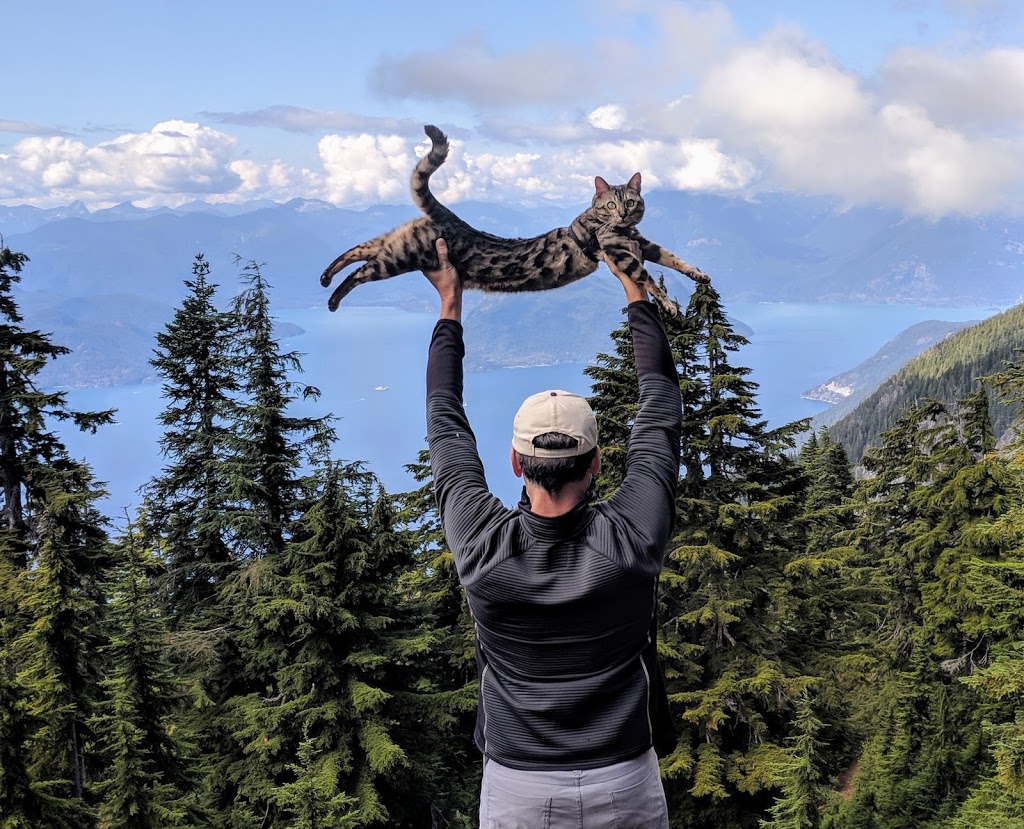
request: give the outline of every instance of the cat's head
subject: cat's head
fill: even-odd
[[[629,226],[636,225],[644,216],[644,202],[640,194],[641,186],[641,174],[637,171],[627,184],[611,186],[600,176],[595,178],[595,193],[592,203],[592,209],[597,217],[604,223]]]

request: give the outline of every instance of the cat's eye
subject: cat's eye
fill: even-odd
[[[614,201],[609,201],[606,206],[609,209],[614,209],[615,205]]]
[[[628,208],[632,208],[636,203],[635,200],[629,199],[631,200],[627,200],[626,205]]]

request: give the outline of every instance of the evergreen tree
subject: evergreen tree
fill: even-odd
[[[766,812],[772,788],[784,783],[779,771],[790,767],[784,747],[795,705],[815,683],[786,647],[789,634],[802,611],[784,569],[794,550],[802,545],[795,518],[803,496],[804,479],[789,452],[806,421],[769,430],[756,405],[757,385],[748,379],[749,369],[732,365],[730,357],[747,342],[731,328],[714,289],[698,285],[681,321],[671,328],[683,385],[683,441],[685,473],[679,482],[676,535],[672,539],[663,587],[662,626],[665,636],[670,691],[680,711],[684,732],[676,751],[666,762],[668,793],[676,811],[712,825],[754,826]]]
[[[1024,637],[1020,634],[1024,627],[1024,430],[1024,362],[1009,362],[999,374],[986,378],[1005,403],[1016,408],[1015,435],[1007,456],[1006,470],[1011,479],[1006,508],[990,524],[973,529],[975,543],[986,543],[999,554],[972,559],[965,578],[977,610],[965,624],[965,633],[980,642],[979,652],[972,655],[972,662],[985,665],[963,680],[981,696],[992,764],[951,819],[941,829],[1024,829]],[[975,442],[977,448],[984,449],[987,444]]]
[[[25,689],[30,713],[38,726],[32,735],[29,770],[34,780],[67,781],[65,790],[54,793],[83,803],[92,763],[88,720],[98,692],[99,617],[102,601],[99,584],[109,563],[104,522],[93,503],[105,493],[97,489],[88,469],[63,457],[62,468],[51,469],[45,476],[42,501],[33,515],[36,545],[31,568],[21,573],[23,609],[30,622],[13,646],[20,682]]]
[[[883,600],[878,647],[886,659],[872,680],[873,735],[866,745],[851,799],[837,810],[833,826],[845,828],[909,829],[952,817],[984,763],[981,712],[977,695],[960,680],[984,660],[983,608],[979,594],[970,585],[969,572],[978,564],[1001,556],[990,527],[1003,510],[1010,481],[1003,461],[994,455],[985,394],[972,393],[962,400],[955,414],[931,400],[905,412],[864,462],[872,476],[861,485],[858,497],[860,517],[855,531],[865,559],[876,563]]]
[[[422,730],[424,710],[415,704],[414,677],[407,667],[421,646],[414,629],[404,621],[397,578],[409,565],[411,554],[407,541],[396,530],[390,499],[378,490],[373,477],[350,466],[331,464],[324,469],[317,497],[278,557],[264,557],[260,589],[250,597],[255,626],[245,649],[266,673],[266,683],[257,692],[233,698],[230,705],[243,755],[229,770],[237,788],[235,814],[259,816],[266,827],[291,826],[291,821],[313,820],[312,813],[296,804],[296,791],[312,787],[322,808],[335,812],[342,825],[365,826],[380,824],[406,826],[429,809],[420,779],[430,771],[413,762],[397,734],[403,731],[411,737]]]
[[[27,330],[13,295],[14,286],[21,281],[21,273],[29,258],[25,255],[0,246],[0,517],[0,553],[20,567],[27,566],[30,556],[31,538],[34,531],[31,516],[35,503],[42,499],[44,472],[52,466],[65,467],[65,449],[58,437],[47,427],[49,422],[70,421],[83,430],[95,431],[98,426],[111,422],[114,411],[80,412],[68,408],[64,392],[44,392],[37,387],[37,374],[51,361],[70,352],[68,348],[53,344],[47,335],[37,330]]]
[[[99,800],[100,825],[107,829],[157,829],[190,825],[187,796],[194,784],[183,749],[173,734],[173,717],[181,705],[184,691],[169,662],[164,618],[156,614],[152,575],[158,569],[152,554],[143,547],[134,527],[129,526],[119,544],[119,561],[108,594],[107,626],[111,634],[104,649],[109,672],[101,684],[106,695],[90,724],[95,734],[103,770],[95,787]]]
[[[297,400],[318,399],[319,389],[294,381],[291,376],[302,371],[300,353],[282,351],[275,336],[267,283],[257,263],[248,262],[241,273],[245,287],[232,303],[234,356],[240,369],[240,398],[229,426],[231,439],[223,468],[227,478],[227,493],[232,505],[232,530],[236,556],[247,563],[282,551],[291,523],[302,511],[300,476],[302,465],[326,460],[334,434],[329,417],[298,416],[290,412]]]
[[[41,805],[32,787],[26,763],[27,752],[26,743],[31,726],[20,687],[13,677],[13,671],[8,654],[7,630],[8,624],[0,622],[0,808],[0,829],[43,829]]]
[[[410,661],[420,693],[413,702],[423,710],[419,717],[424,726],[405,740],[425,771],[424,789],[432,793],[430,808],[434,824],[469,829],[478,806],[479,778],[479,755],[473,741],[478,686],[476,675],[474,626],[451,552],[447,547],[436,509],[428,450],[421,450],[417,462],[406,467],[421,486],[399,497],[402,508],[398,516],[407,529],[413,549],[413,566],[400,576],[405,617],[415,624],[420,647]]]
[[[166,406],[159,418],[164,430],[159,443],[167,465],[146,486],[148,532],[160,540],[166,567],[161,599],[170,619],[178,630],[204,630],[223,624],[216,601],[217,590],[235,565],[227,539],[229,518],[224,461],[239,382],[238,369],[231,357],[232,317],[214,306],[217,285],[209,282],[210,265],[200,253],[192,264],[193,279],[184,281],[190,292],[164,330],[156,335],[158,348],[151,363],[163,380],[162,391]]]
[[[817,678],[806,671],[813,656],[792,643],[806,609],[786,567],[807,545],[796,518],[805,499],[805,476],[790,453],[805,421],[770,430],[760,415],[749,369],[732,365],[731,358],[747,341],[733,331],[714,289],[698,285],[684,313],[663,319],[677,364],[683,400],[681,454],[683,468],[678,487],[676,531],[661,580],[659,652],[664,665],[673,708],[682,732],[676,751],[662,763],[674,826],[754,827],[768,815],[775,789],[783,787],[777,818],[792,807],[792,797],[813,798],[813,806],[801,801],[804,814],[812,814],[825,799],[823,784],[837,761],[810,751],[799,763],[787,741],[801,736],[795,721],[799,704],[811,711]],[[588,373],[594,380],[592,404],[598,417],[604,459],[612,460],[602,468],[602,492],[609,495],[623,478],[627,436],[636,412],[637,387],[628,329],[624,326],[613,335],[614,355],[601,354]]]
[[[6,684],[8,728],[25,735],[22,756],[0,758],[0,772],[26,821],[34,814],[48,826],[88,826],[89,818],[83,795],[87,777],[85,721],[95,689],[95,620],[102,601],[96,585],[105,565],[103,521],[92,505],[100,493],[86,467],[70,459],[63,444],[51,426],[66,421],[90,432],[112,420],[113,411],[79,412],[68,407],[65,393],[41,391],[37,376],[49,362],[69,352],[40,331],[26,329],[13,294],[28,257],[0,245],[0,613],[0,661],[13,676]],[[32,795],[24,794],[25,771]]]

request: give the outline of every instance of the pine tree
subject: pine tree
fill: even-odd
[[[158,570],[153,554],[145,549],[135,527],[129,525],[120,541],[118,563],[108,594],[108,611],[106,623],[111,635],[104,649],[109,670],[103,682],[104,698],[90,724],[96,736],[103,771],[94,789],[99,798],[100,825],[107,829],[157,829],[190,825],[187,798],[195,782],[187,766],[188,758],[174,733],[174,716],[180,709],[185,691],[170,665],[164,617],[157,615],[152,575]]]
[[[231,303],[235,328],[232,333],[236,346],[233,356],[240,368],[240,399],[230,423],[230,440],[224,466],[233,513],[231,525],[236,557],[249,563],[282,551],[291,522],[301,513],[304,505],[300,502],[302,465],[325,461],[335,436],[328,417],[297,416],[289,411],[298,400],[318,399],[320,392],[314,387],[296,382],[291,376],[302,371],[300,353],[282,351],[275,336],[267,283],[257,263],[249,262],[243,267],[242,278],[246,287]]]
[[[886,661],[872,679],[873,736],[866,745],[852,798],[837,811],[834,826],[903,829],[951,818],[984,764],[981,713],[978,696],[959,679],[983,662],[985,645],[983,600],[971,585],[969,572],[980,564],[1000,558],[1000,546],[990,528],[1004,510],[1010,481],[1003,461],[991,451],[994,447],[985,392],[965,396],[954,413],[932,400],[905,412],[882,438],[881,447],[865,456],[865,466],[873,477],[862,483],[858,496],[860,519],[855,532],[865,560],[876,563],[883,600],[878,649]]]
[[[407,528],[413,551],[412,567],[400,576],[405,617],[415,625],[419,646],[410,663],[420,692],[414,700],[422,728],[404,738],[418,767],[423,767],[423,790],[432,793],[430,807],[434,824],[469,829],[478,806],[479,772],[479,753],[473,742],[477,696],[474,626],[451,552],[447,547],[436,508],[428,450],[421,450],[417,462],[406,467],[420,485],[417,489],[400,496],[401,510],[398,517]]]
[[[200,253],[192,264],[193,279],[184,281],[190,292],[164,330],[156,335],[158,347],[151,362],[163,381],[163,397],[167,405],[158,419],[164,428],[160,443],[166,466],[146,487],[148,533],[160,539],[166,567],[161,600],[177,630],[203,630],[223,625],[216,601],[217,588],[236,566],[228,542],[229,514],[224,462],[239,383],[237,367],[231,359],[232,317],[214,306],[217,285],[209,282],[210,265]]]
[[[13,296],[14,286],[21,281],[21,273],[29,258],[25,255],[0,246],[0,516],[0,551],[19,567],[26,567],[30,556],[31,514],[35,502],[42,498],[43,473],[53,464],[62,464],[66,452],[60,440],[47,426],[48,422],[70,421],[83,430],[94,431],[101,425],[112,422],[113,411],[79,412],[68,408],[65,393],[41,391],[36,384],[37,374],[51,361],[70,352],[68,348],[53,344],[47,335],[37,330],[27,330],[21,325],[24,321]]]
[[[33,514],[36,546],[30,569],[21,573],[23,610],[30,621],[13,646],[20,681],[26,692],[29,712],[38,725],[31,738],[30,772],[34,780],[67,781],[64,789],[54,794],[84,803],[90,772],[93,768],[88,722],[98,691],[99,618],[102,602],[99,586],[109,562],[104,520],[93,504],[104,493],[96,487],[87,468],[64,457],[61,465],[47,472],[42,486],[44,498]]]
[[[764,815],[771,789],[783,782],[777,773],[787,765],[784,745],[793,708],[815,682],[787,652],[787,638],[801,611],[784,569],[793,551],[802,544],[794,521],[803,495],[803,476],[789,452],[806,421],[769,430],[756,405],[757,385],[748,379],[749,369],[732,365],[730,357],[747,342],[732,329],[713,288],[698,285],[681,321],[669,331],[677,352],[683,395],[683,457],[685,468],[677,498],[677,531],[671,542],[663,589],[662,621],[670,691],[680,711],[684,732],[676,751],[666,762],[669,795],[677,811],[720,825],[753,826]]]
[[[1007,364],[1000,373],[986,379],[1004,402],[1016,408],[1015,436],[1006,456],[1006,471],[1010,478],[1006,508],[988,525],[975,528],[973,535],[976,542],[985,542],[999,554],[971,560],[965,578],[977,610],[965,624],[965,633],[983,643],[988,663],[964,679],[982,698],[986,734],[993,766],[977,783],[954,818],[942,825],[942,829],[1024,829],[1024,637],[1020,634],[1024,627],[1024,428],[1024,363],[1018,361]],[[972,441],[976,450],[985,450],[989,444],[985,441]],[[969,443],[971,434],[986,434],[984,429],[966,430]]]
[[[7,624],[0,622],[0,807],[0,829],[44,829],[42,805],[32,786],[26,763],[27,752],[26,743],[31,727],[21,689],[13,676],[13,669],[8,656]]]
[[[322,808],[333,810],[342,825],[365,826],[384,821],[393,826],[411,825],[410,818],[427,810],[418,780],[428,771],[413,764],[397,733],[415,734],[423,729],[408,666],[419,645],[414,630],[404,622],[398,579],[412,558],[408,543],[396,530],[392,506],[371,476],[351,466],[330,463],[323,471],[317,496],[279,556],[263,558],[261,589],[250,597],[254,626],[244,639],[244,649],[265,673],[265,684],[256,692],[233,698],[229,705],[243,754],[229,770],[237,788],[235,813],[261,816],[265,827],[290,826],[293,820],[312,820],[310,811],[299,808],[294,796],[299,789],[313,787]]]
[[[112,420],[113,411],[79,412],[68,407],[65,393],[41,391],[37,377],[47,363],[69,352],[40,331],[27,329],[12,292],[28,259],[25,255],[0,246],[0,560],[0,627],[4,628],[0,659],[15,677],[7,686],[12,730],[25,730],[24,756],[1,759],[0,776],[24,794],[22,769],[27,770],[32,798],[39,809],[25,805],[22,812],[36,811],[47,826],[87,826],[90,819],[83,795],[87,778],[85,721],[95,689],[95,621],[102,602],[96,585],[106,563],[103,522],[92,503],[101,495],[86,467],[72,460],[51,425],[67,421],[89,432]]]
[[[676,751],[662,762],[671,812],[680,826],[754,827],[767,816],[776,787],[814,797],[817,810],[826,794],[807,780],[825,780],[835,759],[808,754],[813,770],[796,763],[787,741],[798,736],[796,708],[805,701],[809,711],[818,678],[806,671],[811,656],[791,643],[805,610],[786,565],[805,549],[806,540],[796,519],[804,500],[805,476],[790,453],[806,421],[769,430],[756,405],[757,385],[749,380],[749,369],[733,365],[730,359],[747,341],[733,331],[714,289],[698,285],[684,313],[663,319],[677,364],[683,401],[681,451],[682,471],[678,487],[676,529],[660,584],[660,653],[665,669],[672,705],[682,732]],[[613,459],[602,471],[602,491],[609,494],[622,479],[627,436],[636,410],[637,388],[628,330],[623,326],[613,335],[614,355],[601,354],[589,374],[595,380],[592,404],[598,417],[604,457]]]

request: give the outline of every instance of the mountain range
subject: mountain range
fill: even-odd
[[[272,286],[276,312],[286,318],[286,308],[325,305],[328,292],[319,286],[319,273],[339,252],[416,216],[412,205],[381,205],[357,212],[306,199],[280,204],[212,205],[197,201],[177,208],[144,209],[128,204],[91,212],[81,202],[58,208],[0,207],[0,232],[6,245],[31,257],[17,298],[34,323],[75,352],[53,369],[46,382],[73,387],[137,382],[148,377],[153,334],[166,322],[183,295],[195,254],[204,253],[225,302],[237,291],[238,259],[259,262]],[[1021,300],[1024,265],[1024,219],[908,218],[891,209],[842,208],[820,199],[768,194],[751,201],[715,195],[655,191],[648,193],[642,233],[710,274],[727,310],[731,301],[816,301],[1008,306]],[[475,315],[476,350],[487,355],[474,368],[583,361],[606,347],[608,331],[618,324],[622,293],[615,282],[600,273],[553,293],[467,296],[467,317]],[[532,236],[569,222],[578,210],[549,204],[531,208],[462,201],[457,212],[474,227],[504,236]],[[437,304],[431,288],[414,274],[357,288],[344,303],[428,310]],[[664,273],[669,289],[684,305],[693,285],[673,272]],[[552,302],[557,299],[562,309],[552,325]]]

